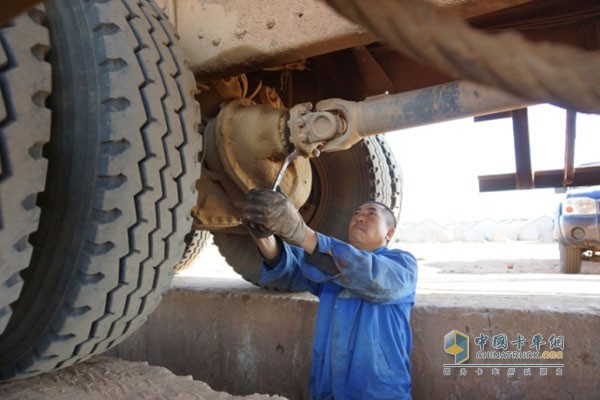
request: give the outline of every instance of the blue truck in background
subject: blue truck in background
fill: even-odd
[[[600,262],[600,186],[591,186],[569,189],[564,199],[559,206],[555,220],[555,236],[559,243],[561,272],[573,274],[581,272],[582,260]]]

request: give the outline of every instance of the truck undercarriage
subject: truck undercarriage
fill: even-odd
[[[514,122],[516,173],[480,178],[482,191],[599,184],[599,167],[576,168],[573,164],[575,130],[571,118],[566,126],[565,167],[559,171],[531,171],[526,106],[544,101],[559,105],[572,112],[600,113],[600,8],[595,1],[380,1],[376,7],[350,0],[283,2],[230,0],[219,2],[189,0],[88,2],[73,0],[40,3],[17,17],[15,9],[2,5],[2,121],[0,125],[0,310],[0,378],[9,379],[28,376],[73,364],[116,345],[139,326],[159,303],[184,248],[184,236],[209,230],[226,260],[248,280],[255,282],[259,258],[241,222],[240,213],[246,191],[256,187],[271,187],[285,157],[295,149],[301,154],[287,170],[281,186],[312,228],[343,239],[347,216],[360,201],[379,200],[399,214],[402,200],[402,173],[381,133],[455,118],[512,116]]]

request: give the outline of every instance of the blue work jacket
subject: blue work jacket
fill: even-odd
[[[398,400],[411,398],[410,352],[411,346],[410,311],[414,303],[417,275],[417,262],[413,255],[404,251],[382,247],[372,252],[359,250],[349,244],[318,233],[318,251],[332,257],[340,273],[332,275],[324,272],[307,262],[310,257],[301,248],[284,244],[280,261],[272,268],[264,262],[260,282],[266,285],[275,281],[286,284],[291,291],[309,291],[319,297],[320,301],[316,323],[309,388],[313,400],[335,399],[380,400],[389,399]]]

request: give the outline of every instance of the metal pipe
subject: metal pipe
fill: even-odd
[[[329,99],[319,102],[316,106],[317,111],[328,111],[340,114],[347,122],[347,128],[344,133],[335,137],[324,145],[323,151],[336,151],[346,149],[364,137],[392,131],[415,127],[429,124],[522,108],[532,105],[530,101],[512,96],[498,90],[463,80],[449,83],[392,95],[383,95],[358,102],[352,102],[339,99]]]
[[[530,102],[491,88],[465,81],[459,81],[393,95],[388,95],[366,100],[359,103],[361,119],[360,118],[359,133],[363,136],[435,123],[516,109],[526,107]]]

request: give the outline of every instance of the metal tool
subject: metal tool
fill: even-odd
[[[284,176],[285,172],[289,165],[290,164],[299,156],[299,152],[295,149],[284,159],[284,161],[276,177],[274,184],[272,188],[273,191],[276,191],[282,180]]]
[[[276,191],[284,177],[286,171],[288,167],[300,154],[295,148],[284,160],[282,166],[281,166],[271,190]],[[262,238],[272,235],[273,232],[270,231],[264,227],[253,223],[249,223],[249,225],[255,232],[255,236]]]

